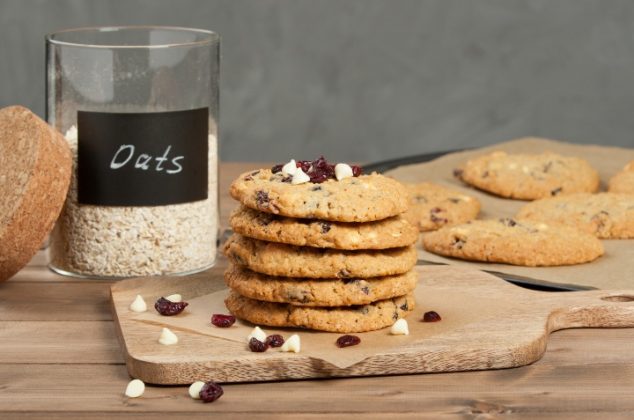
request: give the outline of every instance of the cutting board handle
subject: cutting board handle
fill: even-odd
[[[614,291],[597,290],[595,291],[571,292],[557,293],[546,299],[552,310],[549,320],[549,330],[554,331],[569,328],[594,327],[634,327],[634,290]]]

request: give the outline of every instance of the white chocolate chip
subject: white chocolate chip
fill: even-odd
[[[395,335],[409,335],[409,330],[407,321],[405,319],[401,318],[396,321],[392,326],[390,330],[390,334]]]
[[[138,379],[133,379],[135,380],[130,381],[127,386],[125,391],[125,395],[130,398],[136,398],[142,396],[145,390],[145,383]]]
[[[544,230],[548,229],[548,225],[547,225],[543,223],[540,223],[536,226],[538,230]]]
[[[178,343],[178,338],[172,331],[167,328],[163,328],[160,336],[158,340],[159,343],[165,345],[172,345]]]
[[[205,384],[206,383],[201,381],[197,381],[193,383],[189,387],[188,391],[191,398],[196,399],[200,399],[200,392],[202,388]]]
[[[297,168],[296,172],[293,175],[293,177],[291,183],[295,185],[300,184],[302,184],[310,181],[310,177],[305,173],[303,171],[301,168]]]
[[[512,170],[517,169],[518,165],[516,164],[518,163],[512,162],[508,164],[508,168]]]
[[[299,353],[300,351],[301,344],[300,342],[300,338],[297,334],[293,334],[287,339],[280,349],[283,352],[290,352]]]
[[[74,125],[73,125],[66,131],[65,136],[65,138],[68,140],[77,140],[78,138],[78,130],[76,126]]]
[[[337,164],[336,164],[334,169],[335,171],[335,175],[338,181],[342,181],[341,180],[346,178],[353,177],[353,171],[350,165],[343,163],[339,163]]]
[[[296,165],[296,160],[292,159],[282,167],[282,173],[285,175],[294,175],[298,169]]]
[[[252,339],[250,338],[255,338],[259,341],[261,342],[265,342],[267,337],[267,334],[259,327],[257,325],[247,337],[247,342],[248,342]]]
[[[173,294],[168,296],[164,297],[171,302],[177,303],[182,301],[182,296],[179,294]]]
[[[461,235],[466,235],[469,233],[468,229],[460,227],[453,227],[455,228],[451,228],[451,231],[456,234]]]
[[[464,195],[462,195],[458,198],[464,201],[471,201],[472,199],[471,197]]]
[[[129,308],[131,311],[139,313],[147,311],[147,307],[146,303],[142,297],[141,295],[137,295],[133,302],[131,303]]]
[[[522,167],[522,172],[526,174],[529,174],[530,172],[530,167],[525,165],[523,166]]]

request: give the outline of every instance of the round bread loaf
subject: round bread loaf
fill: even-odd
[[[0,196],[2,200],[0,204],[0,281],[4,281],[15,274],[34,256],[51,230],[62,208],[69,185],[72,165],[71,153],[63,135],[50,126],[26,108],[19,106],[12,106],[0,109]]]

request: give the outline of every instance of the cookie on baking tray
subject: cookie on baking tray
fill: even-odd
[[[604,251],[601,241],[591,234],[561,225],[509,218],[493,220],[477,220],[427,233],[423,235],[423,249],[436,254],[467,260],[503,263],[525,266],[554,266],[578,264],[592,261],[602,255]]]
[[[301,306],[321,306],[328,307],[339,306],[362,305],[377,301],[405,295],[413,291],[416,286],[418,278],[416,272],[412,271],[397,275],[364,279],[359,278],[341,279],[324,279],[320,280],[269,276],[257,273],[231,264],[224,274],[225,283],[233,290],[243,296],[253,299],[263,301],[285,303]]]
[[[349,278],[358,277],[365,278],[401,274],[410,270],[416,264],[417,254],[414,246],[379,250],[350,251],[304,247],[264,241],[245,237],[235,233],[227,241],[224,247],[224,253],[234,263],[260,273],[277,276],[317,278]]]
[[[231,196],[247,207],[269,213],[278,214],[282,216],[346,222],[366,222],[384,219],[398,215],[408,209],[408,195],[404,186],[395,180],[376,173],[366,175],[352,176],[338,180],[331,177],[317,183],[313,182],[293,183],[300,182],[305,176],[312,177],[309,171],[303,175],[286,175],[283,171],[274,172],[269,169],[261,169],[242,174],[232,184],[230,188]]]
[[[436,184],[424,182],[415,184],[405,184],[410,194],[410,208],[403,216],[418,228],[421,232],[439,229],[444,226],[463,223],[476,218],[480,210],[480,203],[476,198],[465,194],[459,191]]]
[[[634,161],[631,161],[619,172],[612,177],[609,181],[608,192],[634,194]]]
[[[480,189],[502,197],[526,200],[531,200],[580,192],[596,192],[599,187],[599,174],[587,161],[579,158],[564,156],[548,152],[540,154],[511,154],[501,151],[491,153],[468,160],[463,166],[455,170],[454,174],[464,182]]]
[[[375,330],[390,326],[398,319],[404,317],[414,309],[415,305],[414,296],[410,294],[396,298],[383,300],[366,305],[343,307],[305,307],[280,303],[264,302],[248,298],[232,291],[225,300],[225,304],[231,313],[254,324],[281,327],[299,327],[332,332],[345,333],[362,332]]]
[[[400,215],[379,221],[363,223],[351,223],[335,222],[311,219],[295,219],[258,211],[240,205],[231,215],[230,223],[234,231],[244,236],[267,241],[284,243],[293,245],[351,250],[362,249],[385,249],[412,245],[418,238],[418,230]]]
[[[534,201],[526,205],[518,212],[517,217],[527,219],[570,226],[604,239],[619,239],[634,238],[634,195],[613,193],[606,193],[593,194],[581,193],[560,197],[556,197]]]

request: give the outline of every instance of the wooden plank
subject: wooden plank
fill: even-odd
[[[113,323],[104,321],[58,321],[52,322],[30,321],[2,321],[0,325],[0,363],[31,363],[35,364],[48,363],[74,364],[81,363],[123,363],[123,358],[115,335]]]
[[[602,300],[604,296],[612,294],[632,296],[634,291],[611,292],[597,291],[566,293],[535,292],[513,286],[498,278],[479,271],[445,266],[417,266],[421,278],[419,306],[410,317],[410,336],[393,345],[385,331],[360,334],[363,345],[342,351],[332,345],[332,334],[304,334],[306,341],[301,354],[293,355],[272,351],[255,357],[243,341],[252,327],[245,325],[232,326],[233,335],[227,330],[209,329],[208,318],[214,304],[206,301],[198,307],[203,313],[194,313],[193,304],[188,310],[188,316],[162,317],[151,313],[143,324],[127,307],[137,293],[146,296],[156,296],[177,290],[190,297],[205,295],[222,287],[221,276],[183,279],[165,278],[135,279],[117,283],[112,289],[120,335],[125,346],[126,362],[132,375],[147,382],[159,384],[180,384],[211,377],[224,382],[236,382],[291,379],[473,370],[522,366],[538,360],[544,352],[549,333],[563,328],[634,326],[634,302]],[[178,329],[181,339],[177,346],[167,348],[156,344],[155,338],[161,325]],[[423,307],[438,309],[444,318],[430,334],[430,327],[414,321],[422,317]],[[349,358],[356,352],[364,353],[346,365],[338,364],[344,356]],[[224,313],[224,305],[220,301],[214,310]],[[372,350],[367,352],[367,346],[374,342]]]
[[[107,281],[83,280],[57,276],[61,281],[50,281],[40,282],[33,280],[16,281],[12,280],[0,284],[0,321],[18,320],[23,321],[50,321],[57,320],[62,321],[113,320],[110,302],[110,288],[116,281]],[[227,265],[227,260],[222,255],[218,260],[216,266],[204,272],[190,276],[204,278],[221,275]],[[154,302],[147,302],[150,306]],[[43,269],[33,269],[42,271]]]
[[[112,320],[109,301],[109,290],[111,282],[74,281],[39,283],[9,281],[0,286],[0,321],[51,321],[56,320],[65,321]]]
[[[463,373],[287,382],[273,383],[224,385],[225,394],[217,403],[205,404],[189,399],[186,387],[164,387],[148,386],[143,397],[136,399],[126,399],[123,394],[128,378],[124,367],[119,365],[0,365],[0,411],[6,415],[23,412],[30,413],[135,413],[200,412],[228,415],[275,414],[289,417],[297,413],[313,418],[329,414],[388,414],[425,412],[438,416],[453,414],[471,417],[478,415],[520,415],[536,418],[550,415],[572,418],[574,414],[607,413],[610,417],[634,413],[634,399],[630,398],[634,389],[634,367],[618,363],[584,364],[560,368],[538,364],[533,366],[506,370]],[[601,386],[608,378],[610,387]]]

